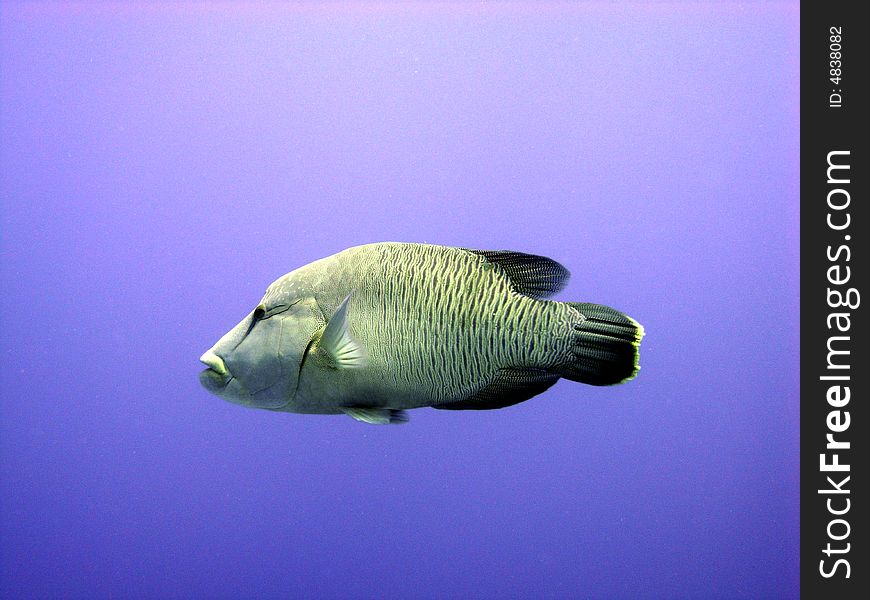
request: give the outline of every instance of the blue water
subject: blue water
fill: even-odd
[[[792,598],[798,595],[798,142],[798,3],[511,5],[329,6],[18,4],[0,6],[0,187],[2,206],[0,293],[0,596],[20,598]],[[372,427],[343,416],[308,416],[248,410],[222,401],[199,387],[197,358],[257,303],[270,281],[301,265],[359,243],[392,240],[517,250],[552,256],[574,273],[559,299],[605,303],[630,313],[646,327],[639,377],[626,385],[601,389],[563,381],[539,398],[498,412],[411,411],[408,425]]]

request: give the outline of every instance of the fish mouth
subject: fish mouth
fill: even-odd
[[[203,386],[210,391],[216,391],[225,388],[233,378],[226,366],[222,358],[220,357],[211,350],[209,350],[201,356],[199,360],[208,367],[199,374],[200,381]]]
[[[216,354],[211,350],[209,350],[198,359],[211,370],[223,376],[227,376],[229,372],[222,358]]]

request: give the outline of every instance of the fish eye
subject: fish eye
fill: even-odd
[[[267,308],[262,304],[255,309],[254,317],[260,319],[267,319],[275,315],[280,314],[288,310],[293,304],[277,304]]]

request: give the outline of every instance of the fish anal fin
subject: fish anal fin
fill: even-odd
[[[549,258],[541,256],[506,250],[485,250],[465,249],[469,252],[481,256],[489,262],[499,266],[505,273],[510,280],[515,290],[520,293],[535,298],[543,298],[551,296],[565,287],[570,276],[569,271],[561,264]]]
[[[434,405],[433,408],[447,410],[486,410],[504,408],[527,400],[545,391],[557,382],[560,377],[539,369],[523,368],[506,368],[499,370],[490,382],[469,398],[461,401]]]

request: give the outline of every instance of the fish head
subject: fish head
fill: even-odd
[[[323,324],[324,320],[313,297],[278,298],[268,293],[262,302],[214,345],[199,358],[207,368],[200,373],[200,383],[210,392],[228,401],[248,407],[275,410],[285,409],[293,400],[297,389],[303,358],[315,333]]]

